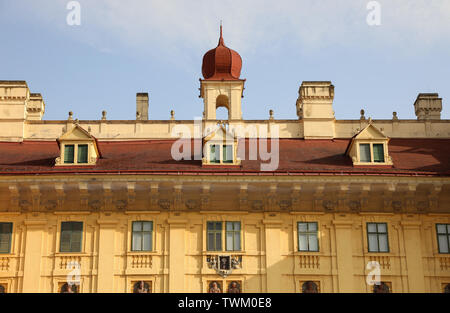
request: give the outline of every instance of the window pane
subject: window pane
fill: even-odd
[[[142,249],[142,233],[138,232],[139,233],[133,233],[132,244],[132,250],[135,251],[141,251]]]
[[[82,229],[83,223],[81,222],[70,222],[70,224],[72,228],[73,231],[82,231]]]
[[[439,248],[439,252],[442,253],[449,253],[448,240],[447,236],[443,235],[439,235],[438,238]]]
[[[73,252],[81,252],[81,246],[82,236],[82,232],[80,231],[73,231],[72,234],[71,244],[71,248],[70,251]]]
[[[215,230],[220,231],[222,230],[222,222],[215,222],[214,225]]]
[[[299,237],[299,250],[302,251],[307,251],[308,249],[308,245],[307,236],[305,235],[300,234]]]
[[[373,144],[373,150],[374,158],[374,162],[384,162],[384,145],[382,144]]]
[[[214,239],[214,233],[208,233],[207,237],[207,241],[208,251],[213,251],[215,250]]]
[[[317,231],[317,223],[313,222],[315,223],[308,223],[308,227],[309,231]]]
[[[221,233],[219,232],[217,233],[216,234],[216,251],[220,251],[222,250]]]
[[[307,224],[305,223],[298,223],[298,231],[301,232],[307,232]]]
[[[88,145],[78,145],[78,157],[77,162],[80,163],[88,163]]]
[[[388,242],[387,235],[380,235],[378,236],[379,244],[379,252],[388,252],[389,248],[388,247]]]
[[[12,223],[0,223],[0,233],[7,234],[13,233],[12,232]]]
[[[0,253],[10,253],[10,249],[12,234],[12,223],[0,223]]]
[[[152,231],[152,222],[143,222],[143,231]]]
[[[147,232],[143,234],[143,249],[141,250],[147,251],[151,251],[151,246],[152,248],[151,242],[152,237],[150,232]]]
[[[226,163],[232,163],[233,161],[232,149],[232,145],[223,145],[223,162]]]
[[[233,251],[233,233],[231,232],[227,232],[226,235],[226,247],[227,251]]]
[[[317,235],[309,235],[309,251],[318,251],[318,244]]]
[[[380,224],[377,224],[379,234],[380,233],[387,233],[386,224],[382,223],[378,223]]]
[[[60,247],[60,251],[63,252],[70,252],[71,244],[71,231],[63,231],[61,232]]]
[[[450,224],[447,224],[447,232],[450,233]]]
[[[372,223],[368,223],[367,226],[368,224],[368,232],[375,232],[373,233],[377,232],[376,224]]]
[[[369,234],[368,237],[369,252],[378,252],[378,251],[377,234]]]
[[[133,222],[133,231],[141,231],[142,229],[142,222]]]
[[[360,161],[363,162],[371,162],[370,148],[370,144],[360,144]]]
[[[226,222],[226,230],[228,231],[232,231],[233,229],[233,223],[231,222]]]
[[[214,230],[214,222],[207,222],[207,230]]]
[[[438,224],[437,227],[437,232],[441,234],[445,234],[446,232],[446,225],[444,224]]]
[[[64,148],[64,163],[74,163],[74,145],[65,145]]]
[[[213,163],[220,163],[220,146],[218,145],[210,145],[210,162]]]
[[[240,233],[238,232],[237,231],[234,235],[234,249],[235,251],[239,251],[241,250],[240,239]]]

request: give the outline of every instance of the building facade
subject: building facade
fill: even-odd
[[[271,110],[267,120],[242,120],[244,81],[240,76],[242,60],[238,53],[226,47],[221,33],[218,46],[206,53],[203,59],[200,92],[204,107],[203,120],[176,120],[172,111],[170,120],[150,120],[148,93],[137,93],[136,120],[108,120],[105,111],[99,120],[78,121],[71,111],[67,119],[56,121],[43,120],[45,105],[41,94],[32,94],[24,81],[0,81],[0,292],[231,292],[333,292],[450,292],[450,120],[441,120],[442,99],[436,94],[419,94],[413,106],[418,120],[399,120],[395,112],[389,120],[372,120],[362,115],[356,120],[335,120],[333,108],[334,86],[329,82],[302,82],[296,106],[297,118],[277,121]],[[228,121],[216,120],[216,109],[224,106],[228,111]]]

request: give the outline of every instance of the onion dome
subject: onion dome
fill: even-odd
[[[225,46],[224,41],[222,35],[222,26],[220,26],[220,36],[218,46],[214,49],[210,50],[205,54],[203,58],[202,69],[202,73],[205,80],[239,80],[240,75],[242,66],[242,60],[239,54],[235,51]]]

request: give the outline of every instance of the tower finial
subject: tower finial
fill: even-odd
[[[224,42],[222,32],[222,27],[223,29],[222,24],[222,19],[220,22],[220,32],[219,45],[224,45]]]

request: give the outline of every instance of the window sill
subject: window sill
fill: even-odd
[[[129,251],[125,254],[129,256],[140,255],[153,255],[160,254],[160,251]]]
[[[54,253],[54,256],[87,256],[90,254],[83,252],[58,252]]]
[[[368,163],[356,162],[358,163],[353,163],[353,167],[358,168],[375,168],[373,167],[380,168],[393,168],[393,164],[385,163]]]
[[[320,251],[296,251],[292,254],[297,255],[318,255],[320,256],[324,254]]]
[[[246,253],[246,251],[242,251],[240,250],[238,251],[203,251],[203,254],[212,255],[222,255],[226,254],[235,255],[245,255]]]

